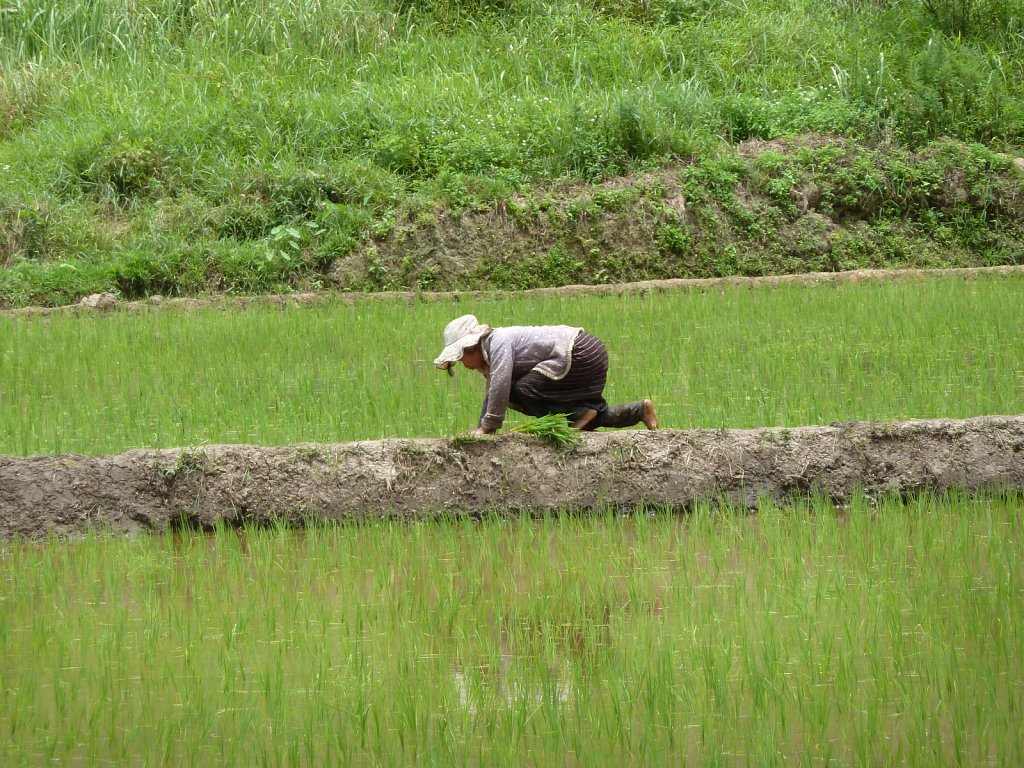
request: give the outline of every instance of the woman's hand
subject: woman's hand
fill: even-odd
[[[491,434],[491,432],[482,428],[476,428],[469,433],[470,436],[475,437],[480,437],[486,435]]]

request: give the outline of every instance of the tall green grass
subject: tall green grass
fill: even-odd
[[[305,171],[331,175],[331,166],[355,157],[400,185],[448,171],[505,175],[507,181],[574,174],[587,178],[621,171],[643,161],[688,154],[706,143],[813,130],[879,137],[883,130],[914,141],[940,136],[1018,144],[1024,139],[1024,118],[1019,107],[1020,39],[1008,29],[997,46],[942,37],[914,7],[845,6],[763,0],[656,25],[577,4],[544,4],[524,14],[484,14],[471,24],[447,28],[419,15],[397,15],[387,7],[338,1],[248,4],[234,8],[149,1],[130,14],[115,0],[70,6],[46,0],[26,0],[0,17],[0,46],[14,131],[0,146],[0,158],[11,166],[14,189],[68,193],[96,192],[124,205],[125,191],[95,173],[126,150],[144,148],[163,161],[164,194],[169,176],[215,202],[222,182],[245,183],[256,172],[274,179]],[[359,184],[361,195],[374,193],[372,179]],[[176,34],[183,9],[190,17]]]
[[[841,511],[824,501],[761,509],[758,516],[703,506],[685,519],[663,515],[326,527],[315,525],[302,532],[272,529],[120,539],[94,534],[80,541],[0,544],[0,760],[6,765],[82,764],[309,765],[1016,765],[1024,759],[1021,729],[1024,584],[1019,560],[1024,508],[1020,496],[952,497],[870,503],[863,497]]]
[[[945,33],[919,3],[820,3],[807,0],[751,0],[735,5],[679,0],[645,3],[498,2],[494,3],[301,1],[272,2],[93,0],[87,3],[16,0],[0,13],[0,266],[14,268],[29,287],[2,297],[13,302],[68,302],[78,295],[115,286],[126,294],[210,290],[262,290],[295,283],[298,270],[312,282],[369,236],[388,231],[399,211],[488,206],[511,198],[532,183],[569,177],[587,182],[666,163],[713,157],[723,144],[815,131],[915,147],[943,135],[1017,153],[1024,144],[1020,0],[973,0],[975,10],[999,6],[1009,13],[980,15],[993,27],[971,35]],[[311,264],[267,260],[274,227],[315,220],[324,229]]]
[[[583,326],[606,341],[612,361],[606,395],[611,402],[652,397],[666,428],[789,426],[864,419],[955,417],[1024,412],[1024,345],[1020,309],[1024,304],[1024,283],[1015,278],[947,279],[813,287],[745,288],[625,297],[523,297],[511,299],[465,299],[457,303],[333,302],[305,308],[253,307],[244,311],[166,309],[130,314],[6,318],[0,325],[0,453],[112,453],[135,447],[164,447],[226,442],[277,444],[453,434],[476,426],[483,389],[483,378],[462,368],[453,379],[432,368],[445,324],[453,317],[470,311],[492,325],[563,323]]]

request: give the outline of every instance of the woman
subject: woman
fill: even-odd
[[[535,417],[556,413],[566,413],[575,429],[592,430],[602,427],[629,427],[641,422],[650,430],[658,429],[658,420],[652,401],[644,400],[610,407],[602,396],[607,376],[608,358],[604,343],[578,326],[515,326],[495,328],[479,323],[474,315],[465,315],[449,322],[444,332],[444,350],[434,361],[435,366],[453,373],[452,367],[460,359],[467,368],[484,374],[488,382],[479,424],[472,434],[479,435],[496,432],[503,423],[507,407]]]

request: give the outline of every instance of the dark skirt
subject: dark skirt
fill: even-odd
[[[596,410],[601,417],[609,406],[603,396],[608,370],[608,353],[602,341],[586,331],[580,331],[574,343],[569,371],[562,379],[554,380],[538,372],[530,372],[512,382],[509,403],[510,407],[525,414],[536,417],[557,413],[565,413],[573,422],[589,409]],[[602,418],[593,419],[593,426],[601,424]]]

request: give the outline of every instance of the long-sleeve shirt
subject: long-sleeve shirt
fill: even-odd
[[[487,378],[488,384],[481,415],[480,427],[492,431],[501,427],[505,417],[513,381],[534,370],[554,380],[559,380],[567,374],[571,366],[573,344],[582,328],[560,325],[556,326],[513,326],[496,328],[482,340],[481,347],[484,359],[488,366]]]

